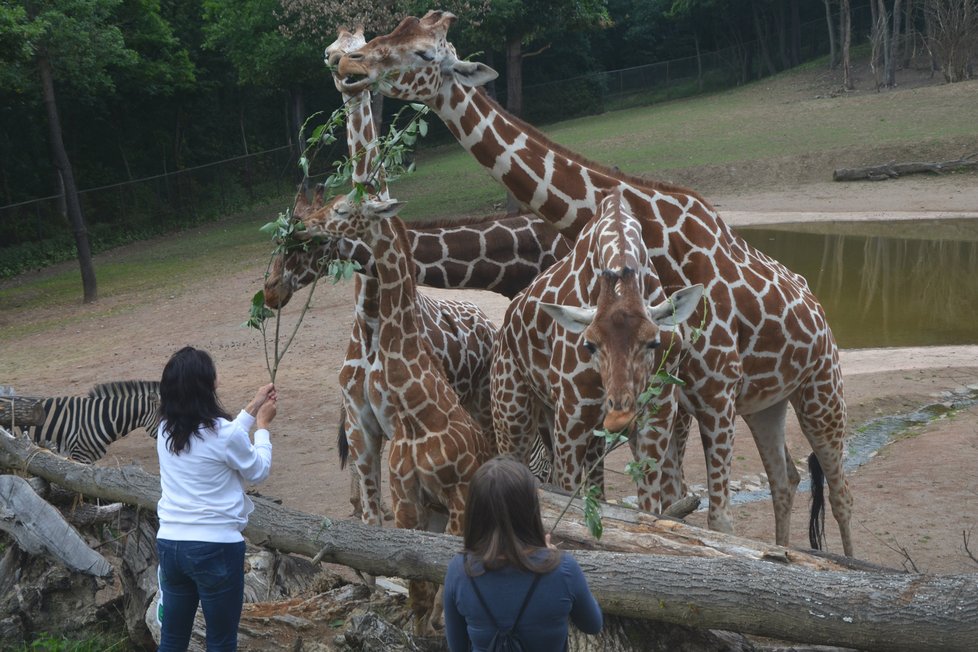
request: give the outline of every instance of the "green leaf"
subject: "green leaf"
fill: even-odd
[[[270,317],[274,316],[275,313],[264,305],[264,290],[260,290],[253,296],[249,311],[249,318],[242,326],[262,331],[264,330],[264,322]]]
[[[659,370],[655,375],[655,379],[664,384],[672,384],[680,386],[686,386],[686,382],[665,370]]]
[[[645,474],[655,469],[657,465],[656,459],[646,457],[639,460],[632,460],[627,463],[625,467],[625,473],[630,476],[633,482],[637,483],[641,482]]]
[[[601,519],[600,507],[598,498],[600,494],[600,488],[596,486],[589,486],[583,497],[585,522],[590,532],[596,539],[600,539],[603,533],[603,525]]]

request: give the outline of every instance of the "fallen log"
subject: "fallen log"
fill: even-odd
[[[820,570],[791,562],[791,552],[773,557],[736,556],[732,544],[723,556],[704,557],[583,550],[574,552],[603,611],[612,615],[678,624],[691,627],[734,631],[785,640],[877,650],[970,650],[978,636],[978,575],[930,575],[844,570]],[[372,574],[441,582],[449,561],[462,545],[457,537],[407,530],[370,527],[354,521],[330,519],[297,511],[258,497],[245,534],[252,543],[348,566]],[[0,465],[22,468],[79,493],[154,509],[159,496],[159,478],[134,467],[110,468],[79,465],[0,432]],[[741,539],[746,550],[756,547],[756,543]],[[700,539],[707,540],[714,534],[704,532]]]
[[[10,428],[42,425],[47,416],[42,404],[41,399],[35,398],[15,396],[2,396],[0,400],[0,426]]]
[[[912,174],[927,173],[942,174],[948,172],[967,169],[978,169],[978,152],[955,160],[940,162],[915,162],[893,163],[854,168],[838,168],[833,173],[833,181],[869,180],[874,181],[886,180]]]
[[[99,577],[108,577],[112,575],[112,567],[102,556],[90,548],[73,527],[66,522],[59,511],[43,500],[23,478],[12,475],[0,475],[0,530],[6,531],[14,538],[21,549],[31,554],[52,557],[72,570]]]

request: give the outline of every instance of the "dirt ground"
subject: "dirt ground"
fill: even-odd
[[[169,354],[187,343],[210,351],[218,363],[221,395],[228,409],[237,410],[268,377],[259,334],[241,327],[244,304],[261,287],[265,261],[258,261],[242,273],[215,273],[190,286],[170,287],[163,283],[147,295],[100,298],[100,315],[111,305],[110,316],[95,318],[91,306],[67,306],[66,325],[21,336],[4,335],[3,324],[29,324],[44,317],[41,310],[0,315],[0,382],[25,395],[85,394],[94,383],[126,379],[157,379]],[[905,431],[849,477],[855,500],[853,524],[855,555],[868,561],[932,573],[978,572],[978,564],[966,552],[964,535],[974,536],[971,549],[978,557],[978,406],[971,406]],[[336,440],[340,400],[336,376],[345,352],[352,314],[352,285],[319,283],[315,300],[278,375],[280,411],[273,428],[274,464],[271,478],[259,490],[291,507],[335,518],[350,516],[349,477],[337,464]],[[722,216],[733,225],[817,220],[918,219],[949,215],[978,217],[978,174],[958,174],[939,178],[914,177],[879,183],[833,183],[823,174],[776,175],[744,182],[752,170],[742,165],[721,175],[716,169],[677,171],[672,180],[691,184],[717,204]],[[978,345],[972,346],[910,349],[845,350],[842,359],[851,432],[879,416],[908,413],[923,405],[947,400],[943,392],[978,386]],[[734,508],[736,534],[773,542],[773,515],[769,498]],[[136,463],[152,473],[158,469],[152,440],[139,431],[113,444],[102,464]],[[762,470],[748,430],[742,428],[736,440],[733,478],[750,485]],[[462,296],[479,304],[498,324],[507,300],[489,293],[432,291],[440,296]],[[807,546],[807,494],[798,494],[793,522],[792,545]],[[694,485],[703,481],[704,460],[693,436],[685,463],[686,478]],[[789,448],[795,460],[803,460],[810,451],[789,414]],[[615,499],[635,493],[618,474],[609,473],[609,495]],[[837,529],[830,516],[826,523],[830,551],[841,552]],[[285,310],[285,321],[293,322],[302,302],[294,300]],[[610,469],[623,469],[625,457],[616,453],[608,462]],[[847,166],[884,162],[879,160],[841,160],[836,163]],[[694,525],[705,525],[705,512],[696,512],[687,519]],[[805,170],[807,162],[794,160],[794,169]],[[956,148],[946,153],[952,159],[961,153]]]

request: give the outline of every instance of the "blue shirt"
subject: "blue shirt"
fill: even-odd
[[[601,610],[588,588],[585,578],[576,560],[569,554],[562,554],[561,563],[557,568],[541,577],[521,618],[516,632],[527,650],[538,652],[564,652],[568,635],[568,618],[583,632],[594,635],[601,630],[603,619]],[[445,632],[451,652],[478,652],[486,648],[496,631],[473,589],[464,567],[464,555],[458,554],[450,562],[445,578],[444,601]],[[488,572],[474,578],[497,623],[504,629],[512,626],[533,579],[533,574],[510,566]]]

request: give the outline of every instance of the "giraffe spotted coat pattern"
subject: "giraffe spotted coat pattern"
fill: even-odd
[[[673,493],[678,493],[678,455],[669,449],[672,417],[676,414],[677,395],[672,384],[664,385],[648,415],[639,402],[652,380],[664,353],[673,364],[677,360],[682,337],[676,327],[696,309],[703,287],[684,288],[666,299],[641,238],[641,225],[622,208],[620,195],[614,192],[602,202],[601,211],[585,228],[571,253],[541,275],[511,303],[504,318],[494,356],[492,381],[493,415],[500,451],[524,456],[529,452],[526,433],[538,430],[535,421],[542,416],[553,419],[554,483],[573,491],[603,454],[603,441],[591,432],[602,425],[609,432],[627,432],[635,458],[655,460],[639,486],[640,506],[649,511],[659,511],[661,471],[666,473]],[[595,467],[594,481],[601,487],[600,465]]]
[[[619,189],[627,209],[642,223],[643,238],[665,292],[670,293],[688,285],[703,284],[706,299],[690,321],[704,324],[703,336],[687,347],[679,375],[685,382],[679,398],[682,409],[696,419],[704,446],[710,498],[708,522],[712,529],[733,531],[729,515],[729,475],[732,462],[735,418],[739,413],[749,425],[771,483],[777,543],[787,545],[790,539],[790,511],[797,477],[786,454],[784,431],[787,406],[792,405],[803,432],[825,472],[830,501],[847,556],[852,554],[850,527],[852,499],[842,467],[847,417],[837,347],[821,307],[803,279],[736,236],[703,197],[688,189],[630,176],[590,161],[552,141],[531,126],[510,115],[477,87],[497,76],[491,68],[477,62],[459,60],[446,35],[456,17],[447,12],[433,11],[421,18],[407,17],[395,30],[342,57],[337,70],[346,92],[372,87],[389,96],[428,104],[475,159],[524,205],[573,239],[598,210],[598,202],[608,191]]]

